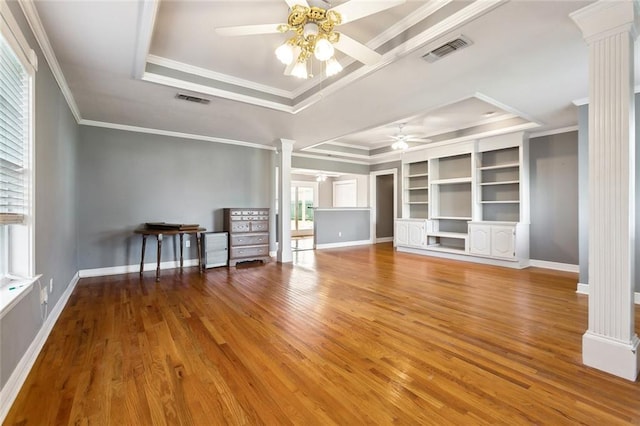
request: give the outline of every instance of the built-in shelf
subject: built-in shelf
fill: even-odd
[[[503,200],[499,201],[481,201],[482,204],[518,204],[521,202],[518,200]]]
[[[428,201],[410,201],[408,202],[406,203],[408,204],[429,204]]]
[[[427,173],[418,173],[414,174],[410,174],[406,176],[409,178],[422,177],[428,177],[429,174]]]
[[[465,250],[461,248],[455,248],[451,247],[443,246],[439,244],[434,244],[426,246],[427,251],[428,250],[439,251],[439,252],[452,253],[456,254],[465,253]]]
[[[458,178],[440,179],[431,181],[430,183],[435,184],[444,185],[448,184],[469,183],[472,181],[472,177],[462,177]]]
[[[501,185],[518,184],[521,182],[518,180],[511,180],[509,181],[505,181],[487,182],[483,182],[479,184],[482,186]]]
[[[449,232],[441,232],[437,231],[439,232],[427,232],[428,237],[429,236],[435,237],[452,238],[461,239],[465,239],[469,236],[468,235],[467,233]]]
[[[518,167],[520,166],[519,162],[515,162],[513,163],[509,163],[497,165],[479,167],[479,170],[492,170],[509,168],[513,168]]]
[[[433,217],[430,219],[449,220],[462,220],[469,221],[473,219],[471,217],[467,217],[441,216],[435,216],[437,217]]]
[[[406,188],[410,191],[415,190],[425,190],[429,188],[426,186],[422,186],[420,187],[414,187]]]

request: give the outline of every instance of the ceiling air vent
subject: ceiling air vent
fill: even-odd
[[[467,38],[463,36],[460,36],[434,49],[428,53],[422,56],[425,60],[432,63],[454,52],[462,49],[472,44],[472,42]]]
[[[179,92],[176,96],[177,99],[183,100],[196,103],[205,104],[209,104],[211,100],[191,95],[180,93]]]

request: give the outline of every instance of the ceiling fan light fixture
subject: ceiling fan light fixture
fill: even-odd
[[[325,72],[328,77],[332,76],[337,74],[343,70],[343,68],[340,64],[335,58],[336,57],[330,57],[325,63],[326,67]]]
[[[287,41],[275,50],[276,57],[285,65],[289,65],[293,62],[294,56],[294,50],[292,45]]]
[[[294,67],[291,72],[291,75],[295,76],[295,77],[303,79],[308,79],[307,62],[305,61],[298,61]]]
[[[408,144],[403,140],[398,140],[392,144],[392,149],[395,150],[405,150],[408,148]]]
[[[321,61],[326,61],[333,57],[334,53],[334,48],[331,42],[325,37],[318,37],[315,44],[314,53],[315,58]]]

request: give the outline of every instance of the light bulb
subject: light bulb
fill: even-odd
[[[330,57],[326,62],[326,71],[325,71],[327,76],[332,76],[338,73],[343,69],[341,65],[339,63],[334,57]]]
[[[283,64],[288,65],[292,64],[293,58],[293,48],[287,41],[285,43],[278,47],[275,51],[276,56]]]
[[[334,48],[331,42],[330,42],[325,38],[318,38],[315,45],[314,51],[314,55],[317,59],[321,61],[325,61],[329,59],[333,56],[334,52]]]
[[[307,66],[306,61],[301,61],[303,62],[297,62],[291,72],[291,75],[303,79],[307,79],[308,77]]]

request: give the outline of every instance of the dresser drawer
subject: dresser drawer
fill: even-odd
[[[268,245],[262,246],[251,246],[231,247],[231,257],[234,258],[244,257],[261,256],[267,256],[269,251],[268,250]]]
[[[232,222],[231,223],[231,232],[249,232],[251,229],[251,224],[250,222],[240,221],[236,222],[234,221]]]
[[[269,227],[269,223],[265,221],[252,221],[251,224],[251,230],[254,232],[264,231],[268,231]]]
[[[231,245],[234,246],[249,245],[253,245],[268,244],[269,240],[268,234],[262,234],[258,235],[231,235]]]

